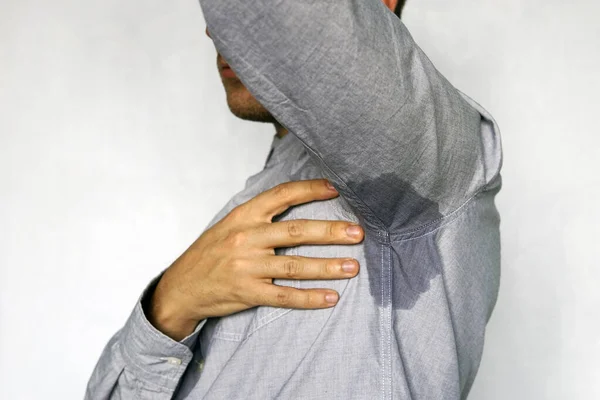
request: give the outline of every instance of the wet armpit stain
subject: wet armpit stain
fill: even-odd
[[[396,174],[385,173],[373,178],[364,179],[359,182],[348,181],[347,185],[360,200],[369,208],[385,230],[392,232],[406,231],[418,228],[432,221],[436,221],[442,217],[437,203],[423,197],[415,191],[412,185],[401,179]],[[350,197],[354,196],[349,192]]]
[[[321,206],[329,219],[343,211],[345,216],[352,215],[365,230],[365,238],[362,244],[365,259],[360,265],[367,268],[370,293],[377,305],[382,307],[382,269],[391,265],[391,296],[393,309],[409,309],[414,306],[421,294],[429,290],[431,281],[441,273],[440,259],[436,243],[436,232],[415,240],[391,242],[383,232],[406,233],[427,226],[422,232],[431,232],[440,226],[442,216],[438,204],[418,194],[410,184],[392,173],[384,173],[374,178],[362,176],[360,181],[348,180],[342,183],[339,177],[332,174],[319,158],[307,157],[301,168],[291,176],[291,180],[327,178],[339,189],[341,197],[323,202]],[[328,203],[336,203],[337,212],[328,207]],[[288,217],[289,209],[277,219]]]
[[[391,264],[391,294],[393,309],[410,309],[415,305],[421,294],[429,290],[431,281],[441,273],[441,263],[436,243],[436,232],[415,239],[389,243],[389,237],[378,235],[376,231],[368,230],[365,236],[364,245],[365,257],[369,275],[370,292],[378,306],[386,306],[382,302],[382,284],[390,284],[382,281],[382,271]],[[419,195],[410,184],[400,179],[395,174],[383,174],[376,178],[362,182],[346,182],[354,193],[349,193],[350,197],[356,195],[365,203],[377,218],[384,231],[391,232],[410,231],[426,225],[426,231],[431,232],[439,226],[442,217],[438,204]],[[366,226],[363,216],[359,214],[361,225]],[[386,281],[388,276],[384,274]]]

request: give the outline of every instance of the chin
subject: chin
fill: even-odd
[[[267,109],[262,106],[249,92],[245,87],[241,90],[237,90],[227,93],[227,101],[230,111],[239,118],[245,120],[259,122],[268,122],[272,123],[277,122]]]

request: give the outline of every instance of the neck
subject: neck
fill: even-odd
[[[287,133],[288,135],[288,130],[280,124],[277,122],[274,123],[274,124],[276,131],[276,136],[280,138],[284,137]]]

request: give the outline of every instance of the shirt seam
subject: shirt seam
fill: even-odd
[[[167,374],[158,374],[154,372],[149,371],[141,365],[126,351],[121,351],[126,362],[124,369],[125,371],[129,370],[133,373],[133,377],[141,381],[147,382],[156,386],[162,389],[172,392],[175,390],[175,387],[171,388],[160,384],[154,379],[158,378],[165,379],[177,385],[183,374],[183,371],[177,371],[177,376],[170,376]],[[136,375],[135,371],[140,372]],[[187,366],[187,362],[185,365]]]
[[[390,243],[395,243],[408,241],[418,239],[429,235],[447,225],[460,216],[462,211],[466,208],[475,200],[482,195],[487,193],[487,187],[490,185],[486,185],[485,187],[478,191],[454,210],[446,215],[436,219],[418,227],[402,233],[390,233]],[[421,231],[422,233],[417,236],[411,236],[414,234]],[[499,174],[491,181],[493,182],[499,175]],[[433,226],[433,230],[428,228]]]

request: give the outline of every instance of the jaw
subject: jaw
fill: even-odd
[[[224,78],[223,82],[226,92],[228,106],[231,112],[238,117],[245,120],[260,122],[269,122],[274,123],[276,121],[266,108],[265,108],[258,102],[241,82],[238,78]]]

